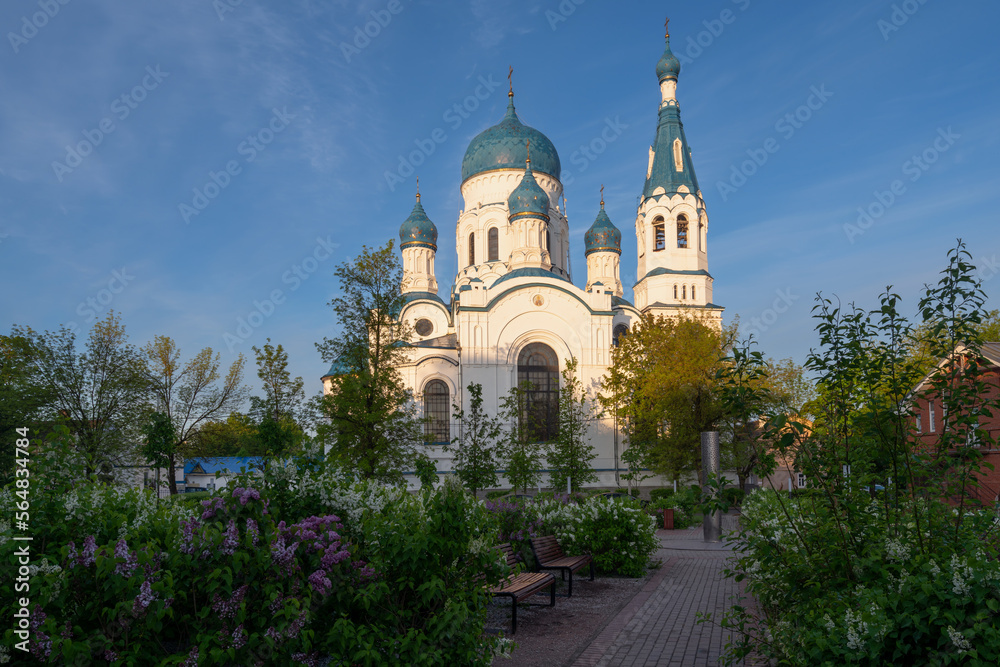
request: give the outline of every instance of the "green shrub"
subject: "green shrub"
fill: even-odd
[[[652,504],[661,499],[667,498],[676,494],[672,488],[658,488],[650,490],[650,500]]]
[[[510,493],[510,490],[501,489],[497,490],[490,491],[485,494],[485,498],[491,500],[502,497]]]
[[[690,511],[684,509],[679,501],[671,497],[662,498],[646,506],[645,511],[656,519],[658,528],[663,525],[663,510],[668,509],[674,509],[674,529],[685,529],[694,524],[694,520]]]
[[[553,500],[539,504],[538,509],[543,534],[554,534],[568,555],[588,553],[593,555],[595,566],[599,571],[633,577],[644,576],[650,557],[660,544],[655,534],[656,521],[642,510],[636,500],[629,498],[609,498],[595,496],[578,504],[567,501]]]
[[[738,508],[742,503],[746,493],[741,489],[733,487],[727,487],[722,492],[723,500],[731,507]]]

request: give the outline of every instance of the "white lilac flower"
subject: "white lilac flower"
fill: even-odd
[[[947,626],[947,632],[952,643],[960,652],[964,652],[972,650],[972,646],[968,639],[959,631],[952,626]]]

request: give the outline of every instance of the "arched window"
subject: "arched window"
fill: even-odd
[[[687,294],[686,285],[682,285],[682,299],[686,299],[687,298]]]
[[[692,300],[696,300],[696,287],[692,284],[691,291],[691,296]]]
[[[613,332],[613,346],[618,346],[622,338],[628,334],[628,329],[627,325],[623,324],[619,324],[614,327]]]
[[[434,379],[427,383],[424,392],[424,417],[428,419],[425,423],[425,435],[428,442],[436,444],[450,443],[450,435],[449,419],[450,413],[450,399],[448,386],[441,380]]]
[[[469,237],[468,252],[468,265],[475,265],[475,260],[474,233],[470,233]]]
[[[676,300],[678,297],[678,292],[677,285],[674,285],[673,288],[673,298]]]
[[[495,227],[491,227],[488,232],[488,257],[487,261],[490,262],[498,261],[499,257],[498,238],[498,229]]]
[[[532,438],[539,441],[546,442],[553,440],[558,434],[559,361],[555,353],[549,346],[542,343],[532,343],[523,349],[518,357],[517,374],[518,386],[528,383],[521,412],[521,418]]]
[[[673,154],[675,165],[675,170],[679,172],[683,171],[682,146],[680,139],[678,138],[673,141]]]
[[[546,228],[545,235],[545,250],[551,251],[551,238],[550,233]]]
[[[664,221],[662,217],[658,216],[653,220],[654,240],[654,251],[659,251],[665,249],[665,240]]]
[[[682,214],[678,216],[677,223],[677,248],[688,248],[688,222],[685,215]]]

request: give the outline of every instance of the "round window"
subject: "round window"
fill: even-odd
[[[415,330],[418,335],[423,336],[429,336],[434,330],[433,323],[429,319],[421,318],[415,323]]]

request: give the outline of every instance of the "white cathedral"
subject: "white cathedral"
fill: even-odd
[[[441,473],[453,470],[450,455],[440,447],[458,435],[452,416],[453,402],[468,409],[467,388],[472,382],[482,385],[485,410],[496,415],[502,398],[527,379],[533,388],[527,399],[533,414],[548,414],[548,429],[554,429],[561,370],[575,357],[582,384],[595,396],[609,365],[611,345],[644,313],[674,317],[684,311],[720,325],[723,308],[713,303],[713,279],[709,273],[707,247],[708,219],[680,118],[676,91],[680,62],[671,52],[667,33],[665,50],[656,67],[661,96],[655,139],[649,151],[645,182],[635,221],[638,267],[633,304],[625,300],[619,270],[623,236],[604,211],[603,197],[594,222],[585,235],[586,285],[582,290],[571,281],[569,236],[558,153],[549,138],[521,122],[516,113],[511,90],[505,118],[473,138],[463,158],[461,192],[465,202],[455,227],[459,267],[448,303],[439,296],[435,268],[438,232],[416,196],[416,205],[399,229],[404,275],[401,289],[407,302],[399,316],[409,321],[415,333],[408,363],[400,370],[427,420],[428,451]],[[591,422],[590,441],[598,455],[592,463],[600,479],[598,486],[617,486],[621,467],[622,436],[611,418]],[[329,372],[322,380],[329,391]]]

